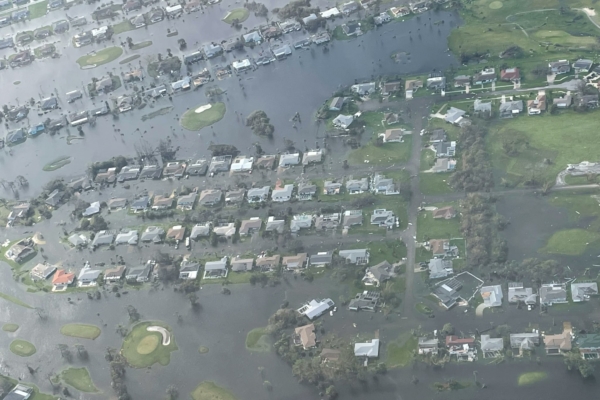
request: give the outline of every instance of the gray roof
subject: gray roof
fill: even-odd
[[[242,201],[243,201],[246,192],[245,189],[238,189],[234,190],[231,190],[225,193],[225,201],[229,203],[238,203]]]
[[[92,269],[88,266],[85,266],[80,272],[77,278],[79,281],[84,282],[88,281],[89,282],[97,280],[98,276],[100,275],[102,271],[96,269]]]
[[[368,249],[350,249],[348,250],[340,250],[338,254],[340,255],[338,256],[345,258],[348,262],[352,263],[356,263],[358,259],[362,258],[366,258],[370,255]]]
[[[88,243],[88,239],[84,236],[80,234],[72,234],[68,239],[68,240],[73,246],[84,245]]]
[[[313,184],[299,184],[298,187],[298,194],[301,195],[313,195],[315,194],[317,190],[317,186]]]
[[[501,113],[512,113],[513,111],[517,111],[522,112],[523,110],[523,101],[521,100],[517,100],[515,101],[507,101],[501,104],[500,103],[499,109]]]
[[[253,42],[261,42],[262,40],[262,38],[259,32],[258,31],[254,31],[243,35],[244,40],[246,43]]]
[[[205,175],[208,169],[208,161],[203,159],[196,161],[192,164],[187,167],[186,172],[190,175]]]
[[[300,154],[298,153],[294,153],[292,154],[283,154],[280,156],[279,165],[281,166],[296,165],[300,163]]]
[[[480,341],[480,345],[482,352],[489,352],[502,351],[504,347],[504,343],[502,338],[490,338],[490,335],[481,335]]]
[[[193,206],[195,202],[197,197],[197,193],[193,192],[192,192],[187,195],[182,196],[178,198],[177,202],[177,206],[184,207],[191,207]]]
[[[474,102],[474,111],[479,112],[487,112],[491,113],[492,107],[492,103],[490,102],[484,102],[477,98]]]
[[[380,263],[366,269],[380,282],[382,282],[395,276],[392,265],[388,261],[384,261]]]
[[[254,259],[253,258],[241,259],[236,259],[238,258],[231,260],[231,270],[236,272],[243,271],[251,271],[253,268]]]
[[[466,113],[466,111],[454,107],[450,107],[445,116],[445,120],[446,122],[454,124],[458,122]]]
[[[267,221],[265,231],[269,232],[270,231],[276,231],[280,233],[283,233],[285,226],[285,220],[281,219],[281,220],[274,219],[276,218],[272,216],[270,216]]]
[[[257,188],[252,188],[248,190],[247,194],[247,198],[251,201],[255,201],[266,200],[268,199],[268,195],[270,191],[270,187],[268,186],[263,186],[265,187]]]
[[[146,263],[145,265],[134,267],[129,268],[126,274],[126,280],[146,280],[149,278],[152,268],[152,263]]]
[[[379,356],[379,343],[380,343],[379,339],[372,339],[370,343],[369,342],[365,343],[355,343],[354,350],[354,354],[358,357],[362,356],[367,357],[371,357],[375,358]]]
[[[198,271],[200,267],[199,263],[194,261],[184,260],[181,264],[180,268],[180,272],[191,272]]]
[[[110,245],[113,242],[114,236],[111,232],[107,231],[99,231],[95,236],[92,242],[92,246]]]
[[[143,196],[134,200],[131,204],[130,208],[133,210],[142,210],[147,208],[149,204],[149,197],[147,196]]]
[[[138,242],[138,231],[136,230],[131,230],[123,232],[122,232],[116,235],[115,242],[116,245],[123,244],[136,245]]]
[[[430,274],[430,278],[433,279],[439,278],[443,278],[453,273],[453,268],[451,260],[447,260],[436,258],[429,260],[429,266],[428,266]]]
[[[350,191],[367,191],[369,186],[368,178],[364,177],[366,178],[358,179],[353,179],[347,180],[345,185],[347,190]]]
[[[538,345],[540,342],[540,337],[539,333],[518,333],[516,334],[510,334],[510,344],[512,348],[519,348],[523,350],[529,350],[533,349],[534,345]]]
[[[210,232],[210,223],[205,223],[207,224],[197,224],[193,226],[191,231],[190,236],[191,239],[195,239],[199,237],[204,237],[209,236]]]
[[[540,288],[539,292],[540,298],[540,303],[546,305],[550,305],[554,303],[563,303],[567,301],[567,296],[566,285],[562,284],[543,284]]]
[[[277,189],[273,190],[272,195],[272,199],[275,200],[279,198],[285,199],[283,198],[289,197],[291,198],[293,192],[294,186],[293,184],[286,184],[288,185],[284,185],[284,187]]]
[[[140,179],[158,179],[161,177],[162,173],[162,168],[157,165],[146,165],[148,166],[144,166],[139,176]]]
[[[598,286],[596,282],[582,282],[580,283],[571,283],[571,287],[572,299],[575,302],[588,301],[590,296],[598,296]]]
[[[143,242],[149,242],[151,241],[157,243],[161,242],[163,237],[165,233],[164,229],[156,226],[150,226],[142,233],[141,240]]]
[[[64,192],[60,191],[56,188],[48,197],[45,201],[45,203],[49,205],[54,207],[54,206],[58,205],[64,194]]]
[[[220,201],[222,196],[222,191],[217,189],[206,189],[201,192],[199,202],[201,204],[209,204],[216,203]]]
[[[205,271],[224,270],[226,269],[227,259],[227,257],[225,257],[218,261],[214,261],[206,262],[205,265]]]
[[[321,253],[314,254],[310,256],[310,265],[319,265],[330,264],[333,256],[331,252],[319,252]]]
[[[203,47],[203,50],[207,58],[211,58],[216,56],[220,54],[223,50],[221,46],[218,45],[208,44]]]
[[[444,281],[432,291],[432,294],[439,299],[442,304],[447,308],[450,308],[455,305],[458,300],[460,299],[460,295],[456,292],[455,288],[459,288],[462,286],[458,283],[458,287],[452,284],[448,284],[448,281]],[[459,282],[451,278],[450,282]]]

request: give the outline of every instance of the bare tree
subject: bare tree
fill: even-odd
[[[127,310],[131,322],[136,322],[140,320],[141,316],[135,307],[131,305],[129,305],[127,306]]]
[[[89,356],[88,352],[87,351],[84,346],[80,344],[76,344],[75,346],[77,350],[77,354],[79,359],[83,361],[88,360]]]
[[[58,348],[61,353],[61,355],[67,362],[71,362],[72,360],[72,354],[67,344],[58,344]]]

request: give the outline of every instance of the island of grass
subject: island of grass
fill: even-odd
[[[32,309],[33,307],[26,303],[13,296],[5,294],[0,292],[0,298],[11,302],[17,305],[27,308]],[[5,261],[4,259],[0,257],[0,260]]]
[[[136,54],[119,61],[119,64],[126,64],[139,58],[140,58],[140,55],[138,54]]]
[[[192,400],[237,400],[237,398],[228,390],[217,385],[213,382],[209,381],[205,381],[200,384],[191,394]]]
[[[151,41],[145,41],[137,43],[136,43],[131,46],[130,49],[133,50],[138,50],[149,46],[153,44],[153,42]]]
[[[534,372],[529,372],[519,375],[518,382],[518,386],[523,386],[533,384],[544,380],[547,379],[547,372],[541,371],[536,371]]]
[[[94,340],[99,336],[101,332],[100,328],[94,325],[75,323],[64,325],[60,330],[61,334],[67,336],[80,338]]]
[[[196,131],[209,126],[221,120],[226,112],[226,108],[224,103],[219,102],[217,103],[202,105],[193,108],[185,112],[180,119],[180,125],[187,130]]]
[[[123,48],[116,46],[114,47],[109,47],[98,51],[91,54],[80,57],[76,62],[78,63],[81,68],[88,67],[97,67],[115,60],[120,57],[123,53]]]
[[[382,165],[390,165],[408,161],[409,160],[412,147],[412,137],[408,134],[402,143],[388,143],[380,144],[375,141],[372,141],[361,147],[352,151],[349,155],[348,160],[351,165],[363,165],[367,164]]]
[[[267,331],[266,328],[260,327],[262,328],[256,328],[248,332],[245,344],[247,349],[251,351],[256,351],[265,352],[270,350],[270,345],[268,341]]]
[[[228,12],[226,16],[222,20],[228,24],[231,24],[236,21],[239,23],[244,22],[249,16],[249,10],[245,8],[237,8]]]
[[[408,333],[402,335],[396,340],[388,344],[387,349],[387,357],[385,361],[389,368],[403,367],[407,366],[413,358],[413,355],[417,346],[417,338]]]
[[[201,354],[205,354],[209,352],[209,348],[205,346],[199,346],[198,351]]]
[[[147,321],[138,324],[132,328],[131,332],[125,337],[122,347],[121,352],[131,367],[138,368],[146,368],[158,363],[163,366],[169,365],[170,359],[170,353],[178,349],[172,334],[171,328],[163,322],[157,321]],[[164,333],[160,331],[164,329]]]
[[[94,384],[92,380],[88,370],[84,367],[80,368],[75,368],[71,367],[61,372],[56,378],[56,380],[62,380],[66,384],[82,392],[91,393],[95,393],[99,391]]]
[[[69,164],[71,161],[71,157],[67,156],[62,156],[48,163],[43,167],[43,171],[50,172],[50,171],[54,171],[64,166]]]
[[[28,357],[36,353],[36,349],[34,345],[27,341],[20,339],[16,339],[10,343],[10,348],[11,352],[19,356],[24,357]]]
[[[570,255],[580,255],[584,253],[586,249],[590,246],[598,247],[600,240],[600,233],[590,231],[583,229],[565,229],[554,233],[549,239],[546,246],[539,251],[543,253]]]
[[[18,330],[19,326],[18,324],[11,323],[7,323],[2,326],[2,330],[6,332],[15,332]]]

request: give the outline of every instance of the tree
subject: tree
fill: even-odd
[[[594,374],[594,367],[592,363],[588,360],[582,359],[580,362],[578,367],[579,371],[583,378],[587,378],[593,376]]]
[[[252,129],[254,134],[261,136],[272,137],[274,130],[274,125],[270,124],[270,120],[267,115],[264,111],[259,110],[251,113],[246,119],[246,126],[250,126]]]
[[[76,344],[75,346],[77,350],[77,354],[79,359],[83,361],[87,360],[89,357],[89,355],[87,351],[84,346],[80,344]]]
[[[200,308],[200,304],[198,302],[198,297],[196,293],[192,292],[187,295],[188,298],[192,307],[194,310],[198,310]]]
[[[58,348],[61,353],[62,358],[66,360],[67,362],[71,362],[72,360],[72,354],[69,348],[66,344],[58,344]]]
[[[129,305],[127,306],[127,310],[131,322],[136,322],[140,320],[141,316],[135,307],[131,305]]]
[[[325,393],[328,398],[328,399],[332,400],[338,397],[338,393],[334,385],[329,385],[325,391]]]
[[[178,389],[173,385],[171,385],[167,388],[166,393],[168,396],[168,400],[175,400],[178,398],[179,394]]]
[[[452,335],[454,332],[454,328],[451,323],[447,323],[443,326],[442,330],[442,334],[443,333],[447,335]]]

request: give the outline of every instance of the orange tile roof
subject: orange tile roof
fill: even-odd
[[[64,269],[60,269],[55,272],[55,273],[53,277],[52,282],[53,285],[60,284],[67,284],[73,282],[75,275],[74,273],[67,273]]]

